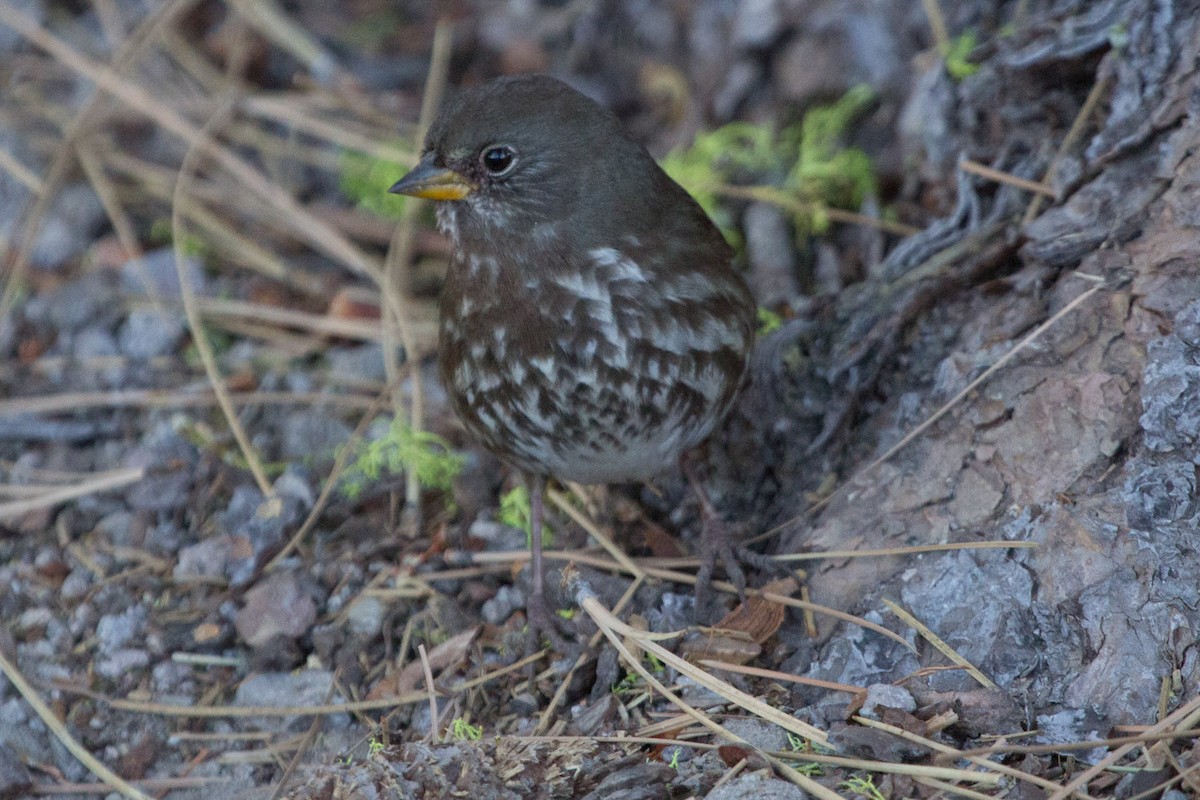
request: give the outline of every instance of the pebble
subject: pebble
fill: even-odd
[[[807,800],[808,795],[793,784],[758,773],[739,776],[719,787],[708,795],[708,800],[743,800],[748,797],[752,797],[756,800]]]
[[[347,612],[347,626],[353,634],[364,637],[373,637],[381,632],[387,609],[379,598],[368,596],[359,596],[350,606]]]
[[[121,280],[125,289],[141,297],[151,296],[148,287],[162,300],[175,300],[181,296],[180,283],[173,248],[165,247],[144,253],[140,260],[131,259],[120,267]],[[208,290],[207,280],[200,262],[194,256],[184,256],[184,268],[193,292],[198,295],[205,295]]]
[[[862,716],[872,719],[880,719],[880,708],[890,708],[910,712],[916,710],[916,703],[910,692],[905,688],[889,684],[876,683],[869,686],[867,690],[867,695],[860,712]]]
[[[240,684],[235,694],[233,704],[239,706],[302,706],[344,702],[337,692],[333,690],[333,673],[325,670],[303,670],[296,672],[262,672],[251,676]],[[302,728],[309,724],[309,718],[302,716],[251,717],[247,722],[255,728],[267,730]],[[324,717],[324,725],[333,728],[347,727],[351,720],[345,712]]]
[[[235,627],[240,637],[252,647],[262,647],[278,636],[292,639],[304,635],[315,620],[317,610],[314,602],[302,589],[294,573],[276,572],[246,592],[244,607],[236,614]]]
[[[493,625],[501,625],[517,610],[524,607],[524,598],[520,590],[510,584],[501,587],[494,596],[483,604],[481,612],[485,621]]]
[[[132,311],[120,327],[117,339],[121,352],[130,358],[144,360],[173,353],[183,338],[186,328],[185,318],[181,315],[151,308],[137,308]]]

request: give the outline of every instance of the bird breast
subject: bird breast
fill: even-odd
[[[457,412],[470,432],[501,457],[528,471],[585,483],[609,483],[645,479],[673,466],[680,454],[705,439],[730,405],[744,369],[751,336],[745,313],[719,285],[686,272],[653,274],[615,248],[594,248],[583,261],[556,270],[524,268],[505,272],[496,257],[457,252],[443,293],[439,356],[440,370]]]

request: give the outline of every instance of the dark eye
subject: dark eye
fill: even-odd
[[[509,146],[498,146],[489,148],[482,153],[481,160],[485,169],[493,175],[502,175],[510,169],[515,160],[515,152]]]

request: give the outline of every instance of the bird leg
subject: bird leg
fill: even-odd
[[[710,607],[715,599],[712,586],[712,576],[718,562],[722,563],[730,580],[736,588],[740,600],[745,601],[746,576],[741,564],[747,564],[762,569],[770,569],[775,566],[771,559],[735,543],[737,538],[733,527],[722,518],[714,506],[697,472],[695,451],[690,451],[680,457],[680,464],[686,478],[698,500],[701,513],[700,567],[696,577],[695,594],[696,618],[698,622],[705,622],[715,615]]]
[[[529,486],[531,518],[531,585],[526,607],[526,614],[528,629],[527,656],[540,649],[542,635],[550,640],[553,647],[560,652],[566,652],[570,649],[559,631],[558,626],[560,619],[548,605],[544,592],[544,570],[542,537],[543,529],[545,476],[529,475]]]

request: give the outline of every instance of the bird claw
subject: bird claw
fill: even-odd
[[[566,621],[559,617],[550,606],[542,592],[533,592],[528,598],[526,606],[527,635],[526,644],[526,656],[530,656],[542,650],[542,638],[549,640],[552,650],[561,653],[570,652],[571,647],[564,635],[568,631]]]
[[[700,567],[697,573],[695,589],[695,614],[697,623],[710,622],[724,616],[724,611],[716,607],[716,597],[712,584],[713,574],[718,563],[723,566],[730,582],[734,585],[740,601],[744,602],[746,598],[747,579],[743,564],[765,572],[775,572],[780,570],[780,565],[768,556],[755,552],[744,546],[734,544],[738,536],[732,526],[716,516],[705,516],[702,525],[700,551]]]

